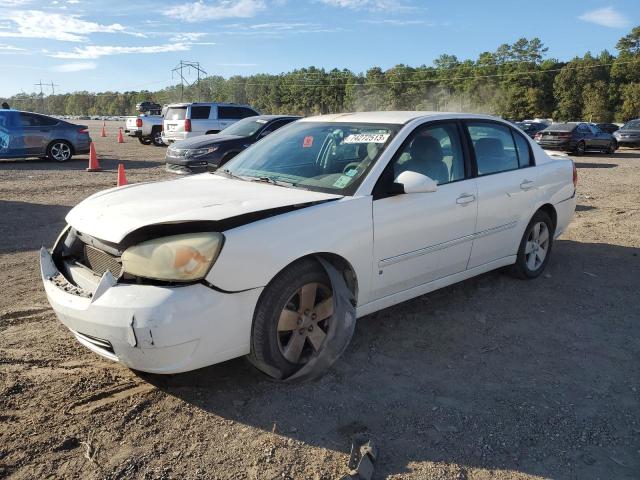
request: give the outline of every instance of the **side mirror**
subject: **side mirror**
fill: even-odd
[[[408,194],[415,193],[428,193],[437,191],[437,182],[431,178],[427,176],[414,171],[407,170],[399,174],[394,183],[403,185],[404,193]]]

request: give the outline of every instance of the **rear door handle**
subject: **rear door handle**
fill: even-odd
[[[520,188],[523,190],[530,190],[536,187],[533,185],[536,183],[535,182],[530,180],[523,180],[520,185]]]
[[[475,195],[471,194],[463,194],[457,198],[456,203],[462,205],[466,205],[475,201]]]

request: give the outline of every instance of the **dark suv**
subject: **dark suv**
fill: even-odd
[[[89,153],[91,140],[87,126],[74,124],[52,117],[35,113],[12,110],[0,110],[0,159],[33,157],[48,158],[55,161],[62,162],[69,160],[73,155]]]
[[[259,115],[237,121],[217,134],[202,135],[175,142],[167,149],[166,158],[166,168],[169,172],[181,174],[197,173],[214,170],[221,166],[243,150],[278,129],[301,118],[296,116],[272,115]]]
[[[582,122],[570,122],[566,123],[559,123],[553,124],[535,135],[535,140],[543,149],[560,150],[572,152],[578,155],[581,155],[588,151],[594,150],[613,154],[618,147],[616,140],[611,134],[602,131],[594,124],[590,124]]]

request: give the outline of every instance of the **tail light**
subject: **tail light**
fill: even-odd
[[[184,131],[187,132],[191,132],[191,120],[189,119],[185,119],[184,124]]]
[[[137,128],[141,128],[143,123],[141,118],[137,118],[136,121],[136,126]]]
[[[89,134],[89,130],[88,127],[83,127],[79,129],[78,128],[78,133],[83,134]]]
[[[578,175],[576,166],[575,162],[572,161],[573,171],[573,180],[574,188],[577,188],[578,179]]]
[[[570,139],[571,137],[571,133],[560,133],[559,135],[558,133],[558,138],[565,139]]]

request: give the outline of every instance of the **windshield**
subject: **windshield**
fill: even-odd
[[[223,133],[228,135],[245,136],[250,136],[254,134],[268,122],[267,120],[249,117],[238,121],[223,129]]]
[[[640,120],[633,120],[635,121],[630,121],[623,126],[622,129],[626,130],[629,129],[640,129]]]
[[[347,195],[353,194],[364,175],[381,154],[400,127],[399,125],[388,125],[345,123],[298,122],[267,137],[241,153],[225,166],[223,173],[254,179],[266,179],[300,188]]]

